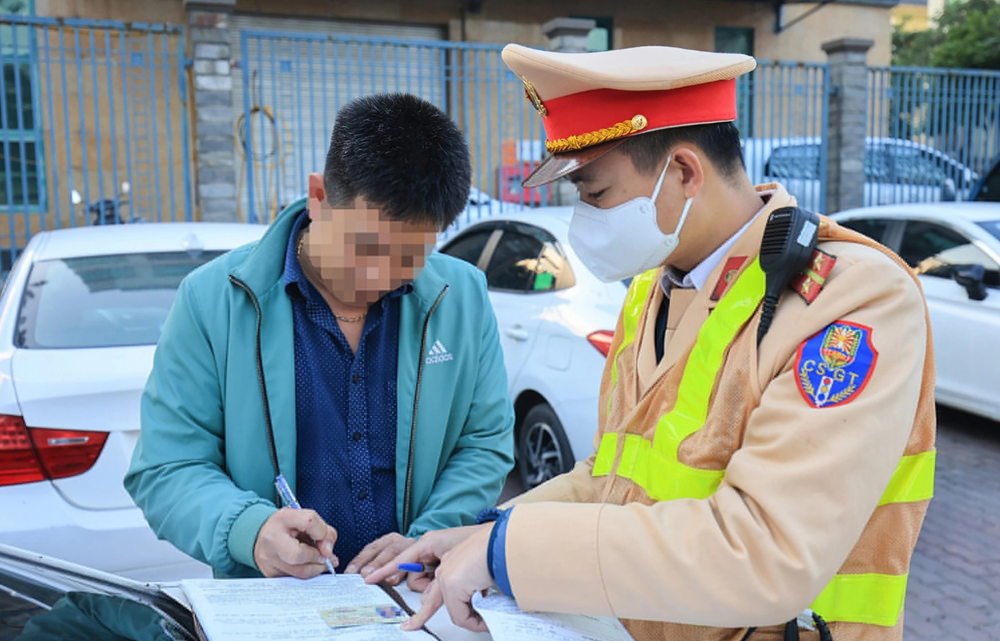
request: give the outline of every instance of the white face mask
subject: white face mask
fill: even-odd
[[[638,197],[610,209],[602,209],[580,201],[576,203],[569,229],[569,240],[574,250],[587,267],[603,282],[612,282],[634,276],[662,265],[677,247],[680,233],[694,198],[687,198],[677,226],[673,233],[665,236],[658,225],[655,201],[659,193],[672,157],[668,158],[651,198]]]

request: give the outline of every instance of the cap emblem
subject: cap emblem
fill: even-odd
[[[531,103],[540,116],[544,118],[548,115],[548,111],[540,99],[534,87],[523,75],[521,78],[525,88],[525,94],[527,98]]]

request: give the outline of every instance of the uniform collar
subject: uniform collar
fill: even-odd
[[[685,288],[694,288],[700,292],[714,270],[722,261],[742,235],[750,228],[768,206],[773,190],[757,191],[762,200],[762,206],[747,223],[689,272],[685,273],[668,266],[661,272],[660,285],[664,293],[669,297],[672,287]]]

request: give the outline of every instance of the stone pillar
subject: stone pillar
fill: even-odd
[[[587,49],[588,34],[595,28],[596,22],[592,19],[570,18],[563,17],[551,20],[542,25],[543,34],[549,39],[551,51],[571,53],[585,53]],[[577,190],[568,180],[559,180],[550,185],[550,204],[559,206],[572,204],[578,197]]]
[[[863,206],[865,177],[864,168],[867,128],[867,52],[874,44],[872,40],[851,38],[843,38],[822,44],[822,49],[827,55],[832,93],[830,98],[827,176],[825,213],[829,214],[844,210]]]
[[[232,80],[230,71],[229,16],[235,8],[236,0],[184,0],[185,9],[188,13],[189,31],[193,58],[196,150],[196,195],[201,220],[228,222],[237,220],[237,207],[234,126],[235,122],[232,104]]]
[[[552,51],[572,53],[582,53],[587,51],[587,43],[589,32],[596,27],[596,21],[592,19],[570,18],[563,17],[551,20],[542,25],[543,34],[550,40],[550,47]]]

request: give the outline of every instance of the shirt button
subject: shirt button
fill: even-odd
[[[363,501],[368,498],[368,493],[365,491],[360,491],[358,495],[358,499],[362,501]]]
[[[355,385],[361,381],[361,376],[357,374],[353,374],[355,375],[352,375],[352,381]]]
[[[360,441],[362,437],[362,433],[359,431],[357,431],[352,434],[352,440],[356,442]]]

